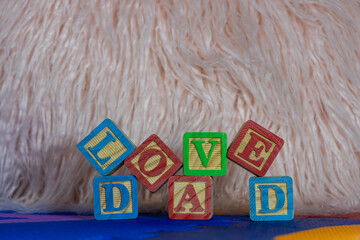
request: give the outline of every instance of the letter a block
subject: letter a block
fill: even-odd
[[[284,140],[252,121],[250,120],[243,125],[228,151],[228,158],[237,163],[254,174],[258,176],[264,176],[280,150],[284,144]]]
[[[227,167],[227,160],[226,156],[227,146],[227,137],[226,133],[216,132],[188,132],[184,134],[183,146],[184,168],[184,175],[189,176],[222,176],[226,175]]]
[[[125,160],[125,164],[129,169],[151,192],[155,192],[157,190],[165,183],[167,179],[175,173],[182,166],[182,162],[157,135],[153,134],[147,139]]]
[[[169,178],[169,190],[168,192],[169,196],[168,209],[169,217],[172,219],[201,220],[206,220],[211,218],[213,213],[212,205],[212,178],[207,176],[196,177],[194,176],[174,176]]]
[[[294,216],[293,201],[293,186],[291,177],[284,176],[282,177],[253,177],[249,179],[250,210],[250,219],[254,221],[264,221],[287,220],[292,220]]]
[[[118,169],[125,158],[129,156],[135,149],[134,145],[130,141],[116,126],[110,119],[106,119],[98,126],[86,137],[77,145],[78,149],[82,152],[87,159],[93,166],[101,175],[108,175],[112,173]]]
[[[133,219],[137,218],[138,214],[138,202],[137,181],[134,176],[107,176],[103,177],[95,177],[93,182],[94,198],[94,211],[95,219],[99,220],[120,219]]]

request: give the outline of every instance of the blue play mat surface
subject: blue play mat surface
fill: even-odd
[[[206,239],[272,239],[276,236],[320,227],[346,225],[360,224],[360,219],[322,218],[296,218],[292,221],[256,222],[252,222],[248,216],[215,216],[210,220],[206,221],[190,220],[170,220],[167,215],[158,215],[142,214],[135,220],[120,220],[98,221],[94,219],[93,215],[57,214],[29,214],[7,213],[0,213],[0,240],[10,239],[12,240],[21,239],[90,239],[94,240],[101,239],[105,240],[126,239],[169,239],[173,240]]]

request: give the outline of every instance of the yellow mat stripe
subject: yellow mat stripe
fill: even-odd
[[[288,234],[275,237],[275,240],[303,240],[305,239],[320,240],[324,239],[329,240],[360,240],[360,225],[346,225],[342,226],[337,226],[317,228],[315,229]]]

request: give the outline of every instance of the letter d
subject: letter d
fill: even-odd
[[[260,189],[261,201],[261,208],[259,211],[259,213],[273,213],[277,212],[282,209],[285,203],[285,194],[284,192],[279,186],[275,185],[259,185],[258,188]],[[269,206],[269,189],[273,189],[275,191],[276,195],[276,199],[277,199],[275,208],[274,209],[270,209]]]
[[[105,184],[102,186],[105,190],[106,203],[106,207],[103,211],[105,212],[114,211],[120,211],[124,209],[129,203],[130,199],[130,195],[128,189],[122,184]],[[115,187],[119,189],[120,190],[121,198],[121,202],[119,207],[115,207],[114,205],[114,201],[113,190]]]

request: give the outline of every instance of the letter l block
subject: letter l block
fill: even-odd
[[[94,213],[95,219],[99,220],[120,219],[133,219],[137,218],[138,214],[138,202],[137,181],[134,176],[107,176],[103,177],[95,177],[93,182],[94,198]]]
[[[294,216],[293,199],[293,185],[291,177],[284,176],[282,177],[253,177],[249,179],[250,212],[250,219],[254,221],[265,221],[288,220],[292,220]]]
[[[86,137],[77,145],[78,148],[98,172],[102,175],[108,175],[112,173],[118,169],[123,161],[127,157],[135,150],[134,146],[124,133],[122,133],[110,119],[106,119],[99,125]]]

